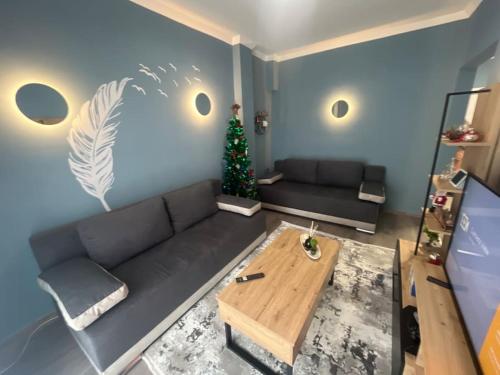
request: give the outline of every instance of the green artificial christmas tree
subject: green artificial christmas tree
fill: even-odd
[[[237,103],[232,106],[233,116],[229,122],[229,126],[227,131],[224,158],[225,163],[224,170],[224,179],[222,187],[223,193],[253,199],[257,198],[256,183],[254,172],[250,167],[251,161],[248,155],[248,143],[244,133],[244,129],[238,116],[238,112],[240,107]]]

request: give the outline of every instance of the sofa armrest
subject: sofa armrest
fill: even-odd
[[[128,289],[126,285],[90,259],[81,257],[58,264],[41,273],[38,278],[38,282],[41,288],[52,296],[55,300],[67,325],[77,331],[81,331],[90,325],[106,312],[128,296]]]
[[[364,176],[364,181],[371,181],[375,182],[384,183],[385,182],[385,178],[386,168],[383,166],[367,165],[366,167],[365,165]]]
[[[385,201],[385,191],[384,184],[380,182],[368,181],[364,181],[361,185],[359,190],[358,199],[377,203],[382,205]]]
[[[261,202],[245,198],[222,194],[216,197],[218,208],[221,210],[227,211],[240,214],[246,216],[252,216],[257,212],[261,210]]]
[[[283,174],[279,172],[270,172],[258,179],[257,182],[258,184],[263,185],[268,184],[266,185],[272,184],[279,180],[283,178]]]

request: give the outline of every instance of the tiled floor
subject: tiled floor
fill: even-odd
[[[11,363],[15,361],[25,344],[30,332],[20,335],[0,349],[0,375],[95,375],[96,373],[71,336],[61,319],[55,319],[35,333],[22,358],[5,373],[4,369]],[[354,229],[332,224],[320,223],[320,230],[343,237],[367,243],[394,248],[398,238],[415,240],[418,227],[418,218],[398,214],[384,213],[380,219],[376,234],[372,235],[358,232]],[[268,233],[272,232],[279,224],[281,220],[304,226],[310,226],[310,220],[276,212],[266,211]],[[136,366],[129,371],[129,375],[150,375],[150,371],[141,360]]]

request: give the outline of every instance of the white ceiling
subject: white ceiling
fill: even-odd
[[[374,39],[467,18],[475,11],[481,0],[131,0],[162,14],[224,40],[232,35],[233,42],[241,42],[253,48],[256,54],[262,57],[282,60],[337,47]]]

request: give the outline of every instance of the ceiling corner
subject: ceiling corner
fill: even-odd
[[[467,17],[468,18],[472,16],[475,12],[479,6],[482,2],[482,0],[470,0],[468,4],[466,6],[463,11],[464,11]]]
[[[239,36],[237,32],[232,31],[197,14],[168,0],[128,0],[136,4],[175,21],[193,29],[213,37],[231,45],[233,44],[233,39],[237,36]]]

